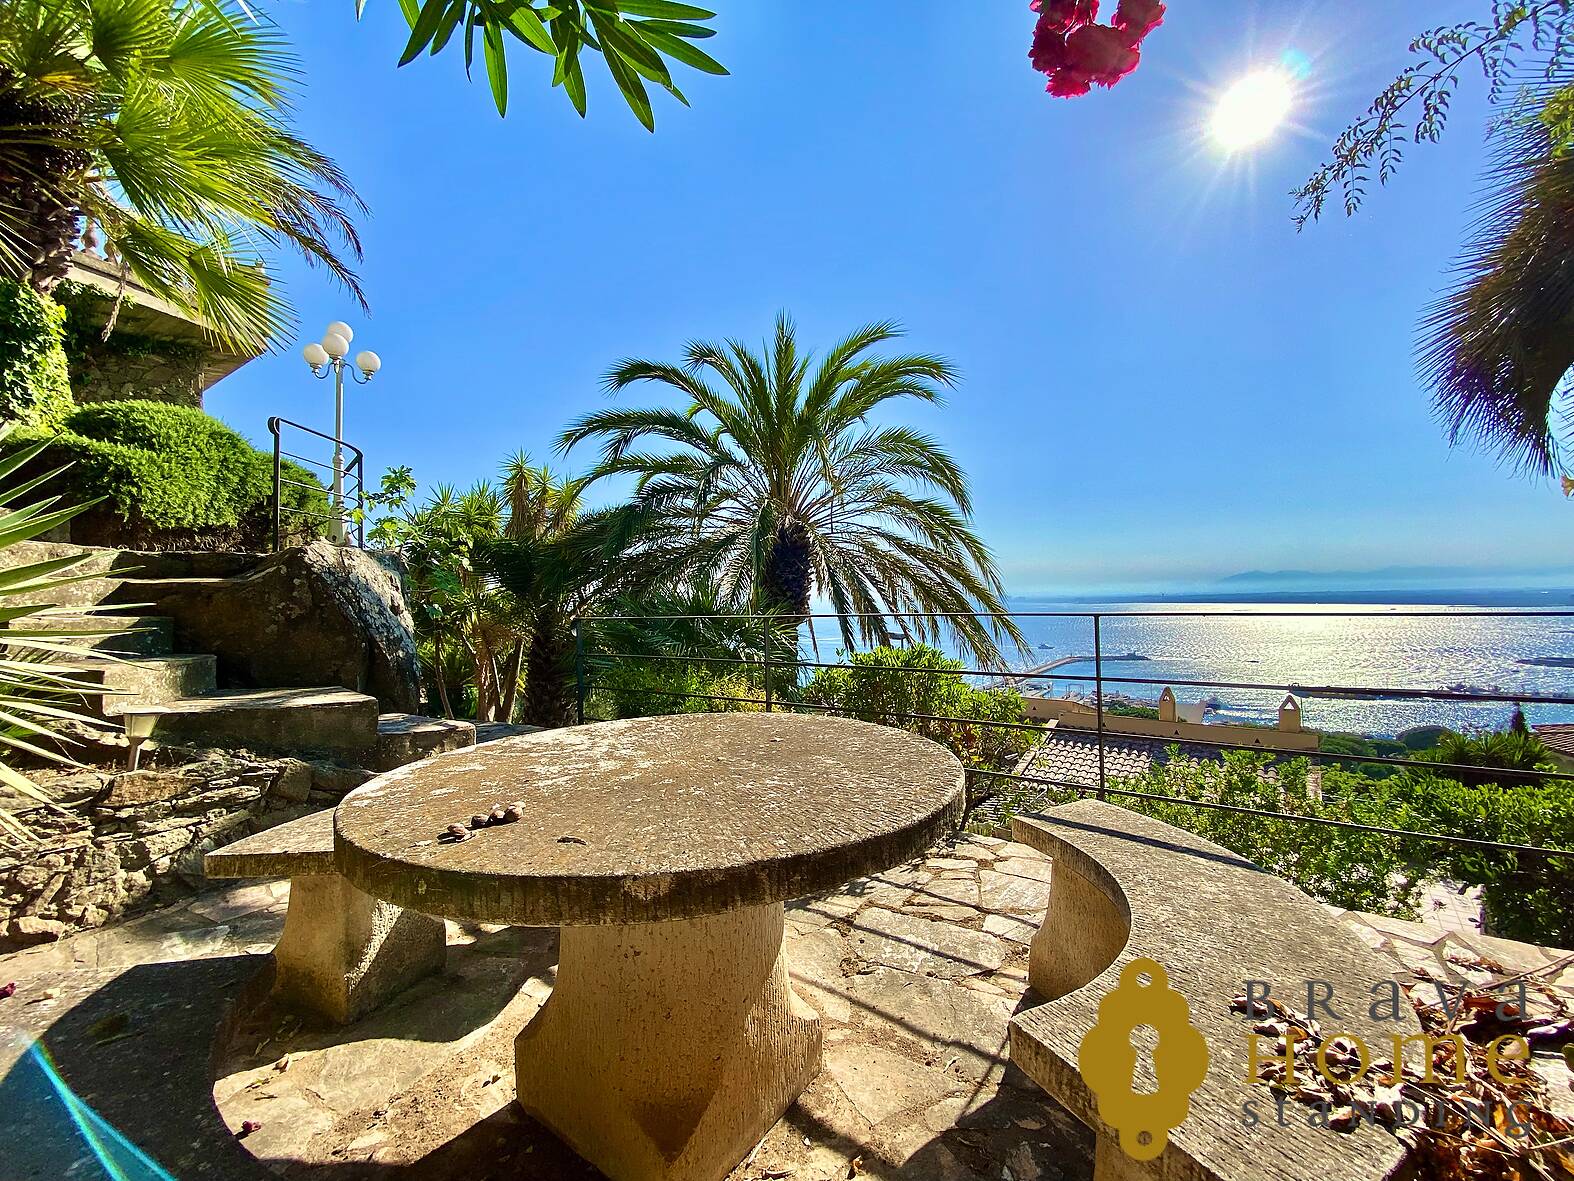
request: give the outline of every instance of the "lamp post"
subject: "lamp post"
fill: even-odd
[[[348,536],[344,511],[343,477],[344,395],[344,376],[348,366],[346,360],[353,335],[351,328],[343,322],[334,322],[328,325],[321,341],[307,344],[302,351],[303,357],[316,378],[325,379],[332,375],[335,387],[335,412],[333,472],[331,539],[337,544],[346,544]],[[368,384],[381,368],[381,360],[376,353],[368,350],[356,354],[350,373],[358,384]]]

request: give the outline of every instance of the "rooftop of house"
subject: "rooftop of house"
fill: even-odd
[[[1533,726],[1534,734],[1551,750],[1562,755],[1574,757],[1574,724],[1559,723],[1555,724],[1543,724]]]
[[[1016,774],[1069,786],[1096,788],[1100,786],[1100,736],[1096,733],[1055,727],[1023,757],[1016,769]],[[1177,759],[1193,762],[1221,761],[1225,752],[1217,746],[1192,743],[1169,738],[1106,732],[1103,738],[1103,782],[1138,778]],[[996,795],[975,809],[974,820],[994,824],[1002,823],[1006,812],[1035,811],[1052,798],[1065,795],[1048,786],[1038,788],[1024,783],[1025,793]],[[1314,787],[1320,776],[1320,768],[1314,764],[1307,770]]]

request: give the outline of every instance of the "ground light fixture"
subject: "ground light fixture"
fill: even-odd
[[[330,537],[336,544],[346,544],[349,536],[343,495],[344,377],[347,370],[358,384],[368,384],[381,368],[382,362],[377,353],[367,350],[357,353],[351,363],[347,360],[354,333],[349,325],[339,320],[328,324],[320,341],[308,343],[302,350],[302,357],[318,379],[333,378],[335,390],[335,411],[332,501]]]

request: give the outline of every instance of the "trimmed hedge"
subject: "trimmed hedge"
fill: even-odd
[[[53,426],[61,421],[73,405],[65,352],[65,310],[21,281],[0,279],[0,419],[27,425]]]
[[[254,448],[233,429],[197,409],[150,401],[129,400],[80,406],[66,416],[59,432],[38,428],[16,431],[8,442],[15,445],[45,437],[52,442],[39,461],[53,468],[69,462],[72,466],[52,483],[51,491],[77,501],[103,498],[123,527],[115,536],[92,538],[95,543],[156,546],[217,544],[259,548],[271,528],[272,456]],[[313,486],[309,489],[285,485],[286,505],[321,515],[328,511],[328,498],[313,474],[298,465],[286,463],[286,478]]]

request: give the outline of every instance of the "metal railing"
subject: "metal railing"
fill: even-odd
[[[879,713],[881,721],[949,724],[1007,731],[1076,736],[1094,742],[1098,764],[1094,783],[1022,772],[1026,758],[1011,771],[968,767],[970,790],[975,777],[1101,798],[1130,798],[1387,836],[1529,855],[1574,857],[1574,849],[1488,840],[1461,833],[1429,832],[1136,790],[1112,781],[1106,754],[1113,744],[1139,742],[1158,748],[1174,745],[1206,751],[1235,751],[1344,766],[1376,765],[1493,781],[1561,781],[1574,791],[1574,771],[1485,767],[1427,759],[1210,739],[1200,734],[1209,723],[1185,723],[1186,737],[1170,737],[1110,727],[1118,703],[1110,686],[1160,686],[1283,694],[1310,700],[1411,701],[1574,707],[1574,696],[1489,689],[1315,684],[1118,676],[1106,673],[1105,634],[1111,620],[1248,618],[1253,619],[1574,619],[1574,611],[1543,610],[1277,611],[1255,610],[1215,611],[1028,612],[974,616],[981,619],[1087,620],[1092,632],[1092,654],[1074,663],[1092,665],[1091,673],[1060,672],[1067,659],[1020,671],[1007,668],[924,668],[810,659],[797,647],[797,628],[775,617],[756,615],[614,615],[583,617],[573,622],[578,722],[596,721],[587,711],[596,688],[595,670],[623,660],[728,668],[743,672],[750,696],[639,687],[610,689],[631,696],[830,714]],[[962,676],[978,686],[1017,686],[1063,682],[1091,687],[1092,725],[1080,726],[1029,720],[1004,721],[933,714],[856,710],[783,696],[781,686],[798,687],[802,670],[844,669],[915,676]],[[729,622],[741,638],[740,654],[727,656],[610,650],[593,642],[604,624],[662,626]],[[812,629],[816,621],[861,617],[813,613],[803,619]],[[895,620],[935,617],[894,614],[862,617]]]
[[[295,519],[307,527],[305,533],[325,523],[331,536],[338,529],[343,534],[332,539],[348,544],[352,535],[357,548],[364,548],[364,519],[366,504],[364,482],[364,453],[347,441],[277,416],[268,419],[268,428],[273,440],[272,546],[275,553],[283,546],[286,518]],[[298,488],[313,492],[325,492],[321,486],[289,478],[283,467],[285,459],[326,471],[331,482],[335,464],[284,449],[283,432],[285,427],[333,445],[343,483],[342,503],[335,505],[332,484],[326,491],[328,512],[318,512],[285,503],[284,489]],[[347,464],[343,458],[345,451],[352,454]]]

